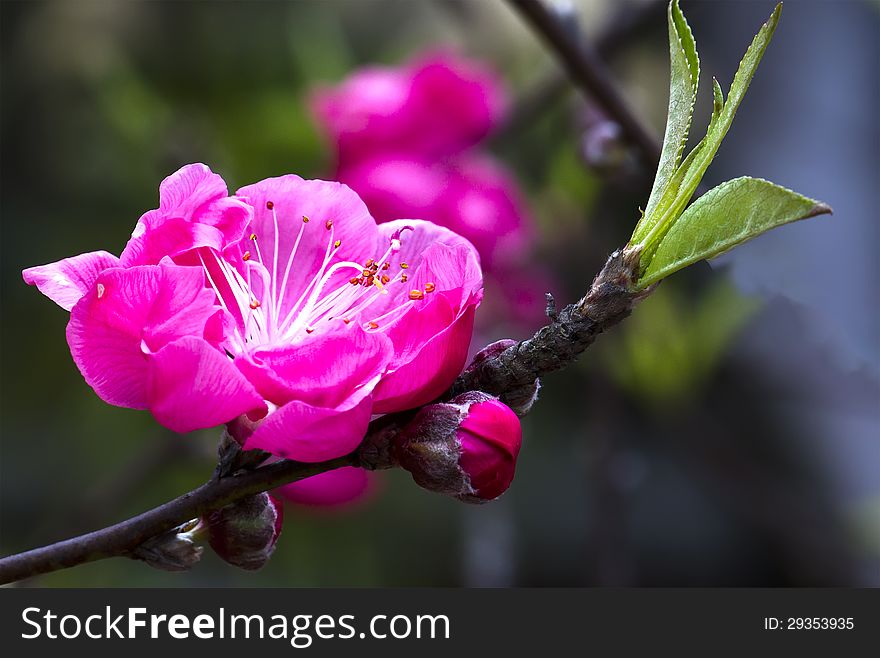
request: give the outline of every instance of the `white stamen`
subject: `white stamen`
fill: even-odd
[[[279,281],[279,264],[281,240],[281,226],[274,206],[268,206],[272,213],[274,234],[274,252],[270,271],[260,248],[256,234],[251,235],[256,259],[245,256],[243,274],[213,249],[205,248],[199,250],[199,257],[209,284],[217,296],[220,306],[237,319],[231,350],[243,352],[255,345],[276,345],[292,343],[320,329],[331,320],[342,321],[347,325],[358,323],[358,319],[382,296],[388,296],[391,284],[403,284],[404,266],[392,279],[383,273],[390,268],[390,259],[401,250],[400,231],[390,238],[388,248],[381,258],[362,264],[351,261],[333,261],[342,243],[336,239],[333,221],[323,223],[329,237],[322,261],[293,304],[288,307],[283,301],[296,272],[294,265],[308,222],[304,217],[292,246]],[[382,331],[381,322],[386,327],[414,305],[414,301],[408,299],[361,324],[370,331]],[[217,266],[212,274],[203,255],[204,249],[209,252]],[[341,273],[352,270],[356,276],[342,278]],[[225,286],[215,279],[218,273],[224,278]],[[255,287],[251,272],[256,274],[259,285]],[[98,297],[103,294],[103,287],[99,283]],[[281,319],[282,310],[287,312]]]

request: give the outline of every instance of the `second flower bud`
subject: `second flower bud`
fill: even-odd
[[[429,490],[453,496],[465,502],[482,503],[496,498],[506,491],[513,479],[522,436],[519,418],[508,406],[488,394],[470,391],[448,402],[429,405],[420,410],[413,420],[399,433],[392,448],[393,454],[400,466],[410,472],[417,484]]]

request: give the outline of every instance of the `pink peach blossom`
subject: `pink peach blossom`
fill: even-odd
[[[419,406],[442,393],[463,368],[472,331],[474,311],[482,296],[482,277],[476,252],[468,242],[451,231],[420,220],[377,225],[358,196],[342,183],[307,181],[291,174],[242,188],[234,198],[225,198],[225,184],[202,165],[189,165],[162,183],[160,208],[143,216],[120,260],[101,251],[26,270],[23,278],[72,312],[67,334],[74,361],[98,396],[114,405],[150,410],[161,423],[182,432],[229,422],[243,415],[257,423],[241,438],[246,448],[261,448],[278,456],[305,461],[321,461],[346,454],[358,445],[372,415]]]
[[[474,491],[473,496],[480,500],[491,500],[498,497],[507,490],[513,480],[517,458],[521,448],[522,434],[519,418],[509,407],[497,400],[488,400],[470,406],[467,415],[462,421],[456,433],[460,446],[459,466],[468,476],[470,485]]]

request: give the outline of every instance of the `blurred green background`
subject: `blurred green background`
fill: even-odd
[[[720,267],[699,266],[668,281],[621,326],[597,342],[576,367],[546,379],[541,401],[524,423],[525,443],[512,489],[496,503],[472,508],[420,490],[403,471],[384,474],[371,498],[345,510],[325,511],[287,506],[284,532],[273,560],[258,574],[239,572],[210,554],[189,574],[167,574],[120,558],[43,576],[25,584],[41,586],[778,585],[880,585],[880,426],[877,245],[878,81],[877,11],[874,3],[791,2],[736,123],[706,181],[711,184],[745,173],[773,180],[834,205],[836,216],[781,229],[724,258]],[[484,58],[501,72],[514,98],[515,116],[492,141],[492,148],[518,175],[541,229],[537,257],[562,283],[562,304],[579,297],[609,252],[625,242],[647,196],[651,172],[599,172],[579,157],[584,101],[561,80],[554,61],[502,1],[84,2],[2,2],[2,76],[0,82],[2,253],[0,357],[0,554],[19,551],[118,521],[199,485],[212,472],[217,432],[171,435],[145,413],[106,406],[85,384],[70,358],[63,334],[68,315],[21,281],[22,268],[101,247],[119,253],[140,213],[157,205],[157,183],[183,163],[202,161],[224,177],[232,189],[285,171],[318,178],[330,170],[329,153],[307,111],[306,94],[316,83],[337,81],[363,63],[401,63],[432,45],[453,45],[467,55]],[[616,33],[603,50],[639,114],[661,135],[667,98],[667,43],[662,5],[594,0],[573,3],[588,39]],[[741,55],[772,3],[683,2],[696,35],[706,81],[714,74],[727,86]],[[526,336],[527,329],[484,325],[478,339]],[[703,125],[708,112],[704,94],[694,125]]]

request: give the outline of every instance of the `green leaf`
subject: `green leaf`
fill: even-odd
[[[712,117],[715,121],[720,115],[724,105],[724,99],[723,92],[717,79],[713,77],[713,110]]]
[[[661,156],[652,191],[646,207],[645,217],[653,217],[666,189],[678,166],[686,143],[698,87],[700,63],[693,35],[678,5],[678,0],[673,0],[668,7],[668,19],[670,54],[670,89],[667,121]],[[652,228],[645,222],[640,222],[634,235],[646,232]]]
[[[631,244],[638,244],[643,247],[641,264],[643,269],[647,269],[654,254],[656,246],[681,214],[694,193],[732,123],[733,119],[776,28],[782,7],[781,2],[776,7],[767,22],[762,26],[744,55],[730,88],[728,96],[719,111],[714,111],[705,136],[684,160],[668,183],[660,208],[662,216],[649,216],[647,210],[644,224],[649,230],[640,230],[638,225]],[[716,108],[721,92],[720,87],[713,86]]]
[[[742,177],[720,184],[696,200],[679,218],[661,240],[649,264],[639,278],[638,287],[643,288],[697,261],[712,258],[775,227],[791,222],[831,212],[831,208],[825,204],[803,196],[782,187],[761,179]]]

